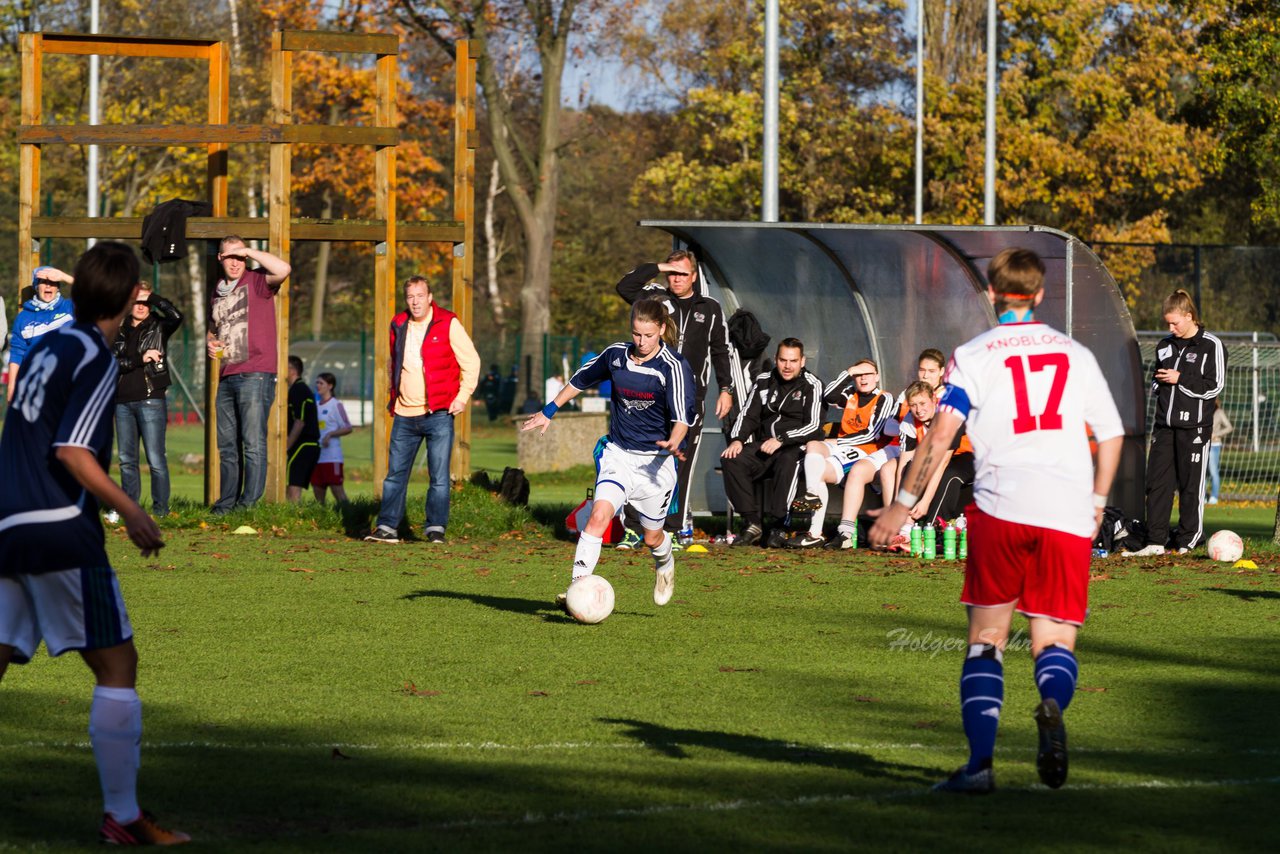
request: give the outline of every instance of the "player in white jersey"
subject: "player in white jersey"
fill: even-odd
[[[321,504],[325,503],[327,490],[332,489],[335,502],[342,503],[348,501],[344,486],[344,455],[340,438],[351,433],[353,428],[342,402],[333,396],[336,388],[336,378],[332,373],[324,372],[317,375],[316,388],[318,398],[317,413],[321,433],[319,457],[311,478],[311,483],[316,500]]]
[[[1033,310],[1043,298],[1044,263],[1028,249],[1007,249],[993,259],[988,270],[988,293],[1001,323],[954,351],[937,417],[894,503],[881,516],[870,534],[874,544],[885,545],[896,534],[963,424],[977,457],[973,504],[967,510],[970,543],[962,600],[969,608],[969,645],[960,683],[962,719],[970,747],[969,762],[935,789],[980,794],[994,790],[992,759],[1003,696],[1003,652],[1015,609],[1028,617],[1036,681],[1042,699],[1035,712],[1040,735],[1037,769],[1043,782],[1054,789],[1065,783],[1068,765],[1063,714],[1073,694],[1078,673],[1074,650],[1078,630],[1086,615],[1090,552],[1120,457],[1124,429],[1109,389],[1092,352],[1065,334],[1033,319]],[[1087,427],[1098,441],[1096,467],[1090,457]]]
[[[642,298],[632,305],[632,344],[614,343],[579,369],[551,403],[525,421],[520,429],[545,432],[557,410],[584,390],[609,379],[612,383],[611,399],[613,416],[607,445],[600,457],[591,516],[579,537],[572,573],[573,581],[595,572],[604,533],[619,510],[628,504],[638,511],[644,531],[644,541],[652,551],[656,573],[654,603],[665,606],[673,594],[675,569],[671,533],[663,530],[677,485],[677,460],[684,457],[684,441],[695,414],[694,380],[688,361],[669,346],[676,330],[663,304],[656,298]]]

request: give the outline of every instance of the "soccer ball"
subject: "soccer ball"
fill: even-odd
[[[592,574],[578,578],[570,585],[567,592],[567,607],[571,616],[578,621],[585,624],[597,624],[606,619],[613,611],[615,598],[613,588],[605,578]]]
[[[1208,556],[1217,561],[1233,563],[1241,558],[1243,551],[1243,542],[1239,535],[1229,530],[1219,530],[1210,537],[1207,544]]]

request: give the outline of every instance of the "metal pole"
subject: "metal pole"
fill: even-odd
[[[1253,345],[1251,349],[1252,403],[1251,407],[1252,423],[1252,449],[1256,454],[1260,449],[1260,391],[1258,345],[1258,334],[1255,330],[1252,335]]]
[[[924,44],[924,0],[917,0],[916,68],[916,125],[915,150],[915,224],[922,224],[923,208],[923,124]]]
[[[779,83],[778,60],[778,0],[766,0],[765,13],[764,120],[762,222],[778,222],[778,89]]]
[[[996,112],[997,25],[996,0],[988,0],[987,41],[987,74],[986,107],[984,198],[984,224],[995,225],[996,217],[996,199],[995,192],[996,170]]]
[[[99,147],[91,144],[88,149],[88,159],[87,168],[88,172],[87,213],[88,217],[97,217],[99,213]],[[90,56],[89,82],[89,125],[98,125],[100,120],[99,109],[99,71],[100,57],[96,54]],[[92,0],[90,32],[97,35],[99,31],[99,0]],[[87,245],[91,248],[96,242],[94,238],[88,238]]]

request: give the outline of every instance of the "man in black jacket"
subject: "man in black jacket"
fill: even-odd
[[[807,442],[822,437],[823,388],[819,379],[804,368],[805,360],[802,342],[795,338],[786,338],[777,347],[774,370],[758,375],[732,429],[730,444],[722,454],[722,465],[726,495],[748,524],[734,545],[750,546],[761,540],[766,515],[777,521],[785,517],[795,492],[800,460]],[[774,529],[769,541],[770,546],[781,545],[781,531]],[[757,495],[757,484],[765,484],[763,507]]]
[[[668,516],[665,527],[681,545],[687,545],[692,536],[692,517],[688,503],[689,486],[696,463],[704,420],[704,401],[713,364],[719,389],[715,409],[717,418],[723,418],[732,407],[732,379],[727,325],[719,302],[699,292],[697,259],[692,251],[679,250],[670,254],[665,262],[642,264],[624,276],[616,286],[619,295],[630,305],[642,297],[660,298],[675,323],[679,334],[675,348],[689,363],[695,382],[695,418],[686,435],[685,456],[678,467],[677,510]],[[626,520],[629,540],[638,540],[639,521],[628,504]],[[666,277],[666,283],[652,281],[661,275]]]
[[[147,456],[150,473],[153,516],[162,517],[169,513],[170,484],[165,444],[167,421],[166,391],[171,381],[166,353],[167,341],[183,322],[183,316],[173,303],[151,290],[143,282],[129,314],[121,326],[112,350],[119,367],[115,414],[117,444],[122,488],[133,501],[139,501],[141,489],[138,445],[140,435]]]

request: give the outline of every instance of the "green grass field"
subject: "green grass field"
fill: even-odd
[[[956,696],[963,632],[959,565],[877,555],[725,550],[678,556],[676,599],[663,609],[652,605],[652,564],[648,554],[605,551],[598,571],[617,588],[617,611],[599,627],[577,626],[550,605],[567,580],[573,547],[536,522],[560,514],[588,485],[567,475],[534,482],[535,513],[497,506],[474,486],[457,490],[448,545],[374,545],[349,537],[375,510],[367,500],[347,510],[270,508],[203,528],[189,504],[166,522],[168,545],[158,560],[141,560],[118,530],[108,538],[137,632],[145,726],[140,794],[143,804],[210,851],[720,850],[990,849],[1272,850],[1279,824],[1269,806],[1280,791],[1275,714],[1280,704],[1280,554],[1270,543],[1272,508],[1217,507],[1209,525],[1241,531],[1260,570],[1242,571],[1200,558],[1095,561],[1091,616],[1080,643],[1081,687],[1068,713],[1073,763],[1067,788],[1050,792],[1036,781],[1031,664],[1025,649],[1006,656],[1007,690],[996,763],[999,791],[987,799],[932,795],[926,789],[966,758]],[[91,680],[78,658],[41,658],[10,670],[0,691],[0,850],[78,850],[93,847],[101,802],[86,731]],[[488,447],[476,455],[499,469],[507,451]],[[422,489],[410,495],[411,521],[421,523]],[[263,533],[231,534],[244,521]]]

